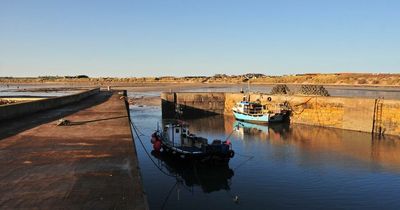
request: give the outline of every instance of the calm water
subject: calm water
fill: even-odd
[[[299,125],[282,126],[255,126],[251,124],[245,124],[230,137],[236,154],[226,168],[215,168],[181,165],[166,159],[161,160],[151,156],[167,173],[178,176],[178,178],[170,177],[163,174],[153,165],[136,138],[136,145],[145,189],[151,209],[311,209],[400,209],[400,140],[389,138],[378,140],[372,140],[370,134],[356,132]],[[194,120],[188,120],[192,132],[209,139],[223,139],[230,134],[235,126],[236,121],[230,117],[216,116]],[[142,138],[147,149],[152,150],[149,137],[156,128],[157,122],[161,122],[161,111],[159,107],[131,107],[131,113],[134,122],[143,134]],[[233,202],[233,196],[238,196],[239,202]]]
[[[73,94],[79,92],[75,90],[67,91],[49,91],[43,92],[45,91],[39,92],[33,91],[29,91],[29,89],[40,88],[46,88],[59,87],[57,86],[48,86],[40,85],[42,86],[24,85],[20,85],[22,86],[16,85],[9,85],[8,87],[5,85],[0,85],[0,97],[5,96],[26,96],[47,97],[52,97],[63,96]]]

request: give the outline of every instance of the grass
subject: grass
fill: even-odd
[[[13,83],[77,83],[99,85],[114,84],[145,83],[210,83],[233,84],[246,83],[250,75],[230,75],[218,74],[214,76],[197,76],[175,77],[171,76],[157,77],[135,77],[117,78],[113,77],[87,78],[79,76],[69,77],[52,76],[32,77],[0,77],[0,83],[4,84]],[[337,85],[348,85],[371,86],[400,86],[400,74],[379,74],[357,73],[340,73],[338,74],[300,74],[294,75],[272,76],[257,74],[253,74],[250,82],[254,84],[277,84],[281,83],[288,84],[314,84]]]

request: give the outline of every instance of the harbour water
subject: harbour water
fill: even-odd
[[[0,84],[0,97],[8,97],[12,96],[15,97],[19,97],[17,96],[24,97],[28,96],[31,97],[55,97],[68,95],[73,94],[79,92],[79,90],[57,90],[57,88],[61,88],[64,86],[58,85],[30,85],[26,84],[18,85],[6,85],[2,84],[1,86]],[[38,90],[36,89],[41,88]],[[47,89],[49,90],[44,90]]]
[[[238,123],[232,117],[214,116],[205,118],[186,120],[190,125],[191,132],[209,139],[224,139],[233,131],[230,139],[236,154],[226,168],[216,168],[200,166],[182,165],[167,159],[158,159],[155,155],[150,155],[163,172],[154,165],[146,154],[136,136],[135,140],[144,187],[147,194],[150,209],[309,209],[400,209],[400,155],[400,139],[386,136],[382,139],[372,139],[371,134],[343,130],[299,125],[280,125],[266,126],[243,123],[237,128]],[[140,131],[140,138],[149,152],[151,151],[150,136],[161,121],[161,107],[143,107],[131,106],[131,118]]]

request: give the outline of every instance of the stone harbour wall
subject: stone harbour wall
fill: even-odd
[[[400,136],[400,100],[394,100],[342,97],[303,96],[295,95],[272,95],[256,93],[250,94],[250,100],[258,100],[267,104],[270,109],[278,109],[280,104],[287,102],[288,106],[292,109],[292,114],[290,118],[290,123],[296,123],[319,126],[337,128],[357,131],[368,132],[378,131],[384,134],[395,135]],[[180,110],[184,113],[188,109],[193,111],[187,112],[189,116],[200,115],[204,113],[232,115],[232,107],[238,102],[243,100],[243,93],[204,93],[162,93],[163,107],[163,113],[169,111],[164,109],[171,111],[172,107],[180,106]],[[163,104],[170,104],[169,108]],[[195,111],[202,110],[198,112]]]
[[[37,112],[55,108],[63,106],[69,104],[78,102],[85,98],[100,92],[100,88],[94,88],[94,89],[82,91],[81,92],[69,95],[51,98],[46,98],[38,100],[9,104],[4,105],[0,105],[0,121],[20,117]]]

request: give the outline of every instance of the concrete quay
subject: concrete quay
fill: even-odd
[[[146,197],[143,190],[135,146],[132,138],[127,105],[123,97],[117,93],[101,91],[74,103],[54,109],[39,112],[0,123],[0,209],[148,209]],[[55,126],[59,118],[67,119],[72,123],[68,126]]]

